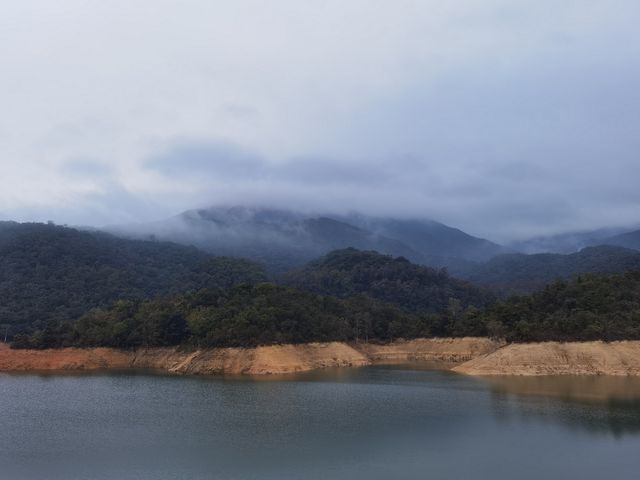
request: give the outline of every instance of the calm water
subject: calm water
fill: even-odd
[[[5,479],[339,479],[455,479],[459,478],[524,479],[578,478],[583,479],[637,479],[640,472],[640,384],[637,379],[522,379],[481,381],[444,372],[385,367],[329,371],[276,380],[223,379],[136,375],[38,376],[0,376],[0,478]]]

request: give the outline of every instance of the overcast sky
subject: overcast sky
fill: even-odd
[[[20,0],[0,5],[0,218],[98,225],[159,219],[189,208],[215,204],[250,204],[300,209],[433,218],[496,241],[570,230],[640,224],[640,1],[611,0],[310,1]]]

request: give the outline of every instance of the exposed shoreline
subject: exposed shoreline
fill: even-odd
[[[449,369],[457,373],[479,376],[597,375],[640,376],[640,341],[605,342],[579,342],[563,343],[551,342],[507,345],[485,338],[459,338],[419,339],[385,344],[347,343],[338,342],[267,346],[254,348],[222,348],[184,351],[171,347],[125,350],[106,348],[73,348],[38,350],[14,350],[5,345],[0,345],[0,372],[79,371],[150,369],[181,375],[262,375],[295,373],[330,367],[356,367],[370,365],[421,362],[428,363],[435,368]]]
[[[507,375],[530,376],[565,375],[599,375],[622,376],[640,376],[640,341],[624,341],[608,342],[595,341],[591,342],[547,342],[506,345],[487,355],[479,356],[453,368],[454,372],[477,376],[496,376]]]
[[[10,349],[7,345],[0,345],[0,372],[117,370],[136,369],[153,369],[175,374],[198,375],[260,375],[293,373],[331,367],[354,367],[387,363],[428,362],[448,368],[496,350],[500,344],[485,338],[444,338],[440,339],[421,339],[394,342],[384,345],[361,343],[345,343],[337,342],[266,346],[254,348],[220,348],[186,351],[171,347],[125,350],[106,348],[72,348],[37,350]]]

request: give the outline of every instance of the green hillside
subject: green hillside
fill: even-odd
[[[640,270],[640,252],[620,247],[603,245],[596,247],[587,247],[578,252],[570,254],[510,254],[497,256],[485,263],[473,265],[466,265],[459,269],[452,269],[452,273],[473,283],[486,286],[504,295],[528,293],[539,289],[550,283],[560,279],[568,279],[578,274],[593,273],[621,273],[634,270]]]
[[[211,256],[192,248],[164,242],[137,241],[120,239],[104,233],[82,231],[55,225],[0,222],[0,324],[10,325],[10,334],[44,325],[51,321],[75,319],[95,307],[112,305],[117,300],[137,299],[197,290],[201,288],[227,288],[240,283],[265,281],[264,273],[258,265],[245,260]]]
[[[282,280],[285,284],[321,294],[345,298],[357,295],[366,295],[381,301],[395,305],[407,311],[436,313],[445,311],[453,301],[457,302],[464,308],[471,306],[482,307],[495,300],[491,294],[467,282],[450,277],[445,271],[413,264],[401,256],[396,258],[370,251],[360,251],[349,248],[334,251],[310,263],[304,268],[285,275]]]
[[[530,296],[513,297],[507,301],[494,305],[472,321],[486,325],[491,334],[505,337],[511,341],[619,340],[628,339],[640,339],[640,270],[618,275],[598,275],[594,274],[582,275],[568,282],[559,281]]]
[[[309,293],[268,283],[253,286],[243,285],[227,290],[202,290],[198,293],[145,301],[119,301],[111,309],[94,309],[75,322],[71,321],[52,323],[28,336],[16,335],[13,346],[36,348],[74,346],[107,346],[125,348],[144,346],[186,345],[192,347],[250,347],[260,345],[322,341],[387,341],[402,337],[406,338],[429,336],[431,318],[406,313],[395,307],[364,297],[343,300]]]

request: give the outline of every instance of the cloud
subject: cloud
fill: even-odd
[[[503,0],[443,2],[421,0],[326,2],[208,2],[64,0],[55,4],[26,0],[5,5],[0,20],[0,104],[0,214],[5,217],[103,223],[151,219],[214,203],[248,203],[320,210],[354,210],[393,215],[431,217],[496,240],[577,229],[637,223],[640,204],[636,180],[640,175],[640,116],[640,32],[637,28],[640,6],[632,0],[619,0],[614,8],[600,1],[568,2]]]
[[[173,146],[168,150],[143,162],[145,167],[156,171],[164,175],[180,178],[188,178],[192,177],[203,178],[253,178],[263,176],[266,172],[266,166],[264,160],[257,155],[245,152],[238,147],[230,144],[214,143],[186,143]]]
[[[62,174],[74,178],[88,178],[104,180],[108,179],[115,175],[114,169],[108,164],[98,160],[88,159],[74,159],[68,161],[62,165],[61,170]]]
[[[254,181],[258,180],[307,184],[329,184],[342,183],[351,184],[372,183],[379,184],[390,178],[390,174],[386,165],[360,159],[343,160],[332,158],[307,156],[284,159],[277,163],[270,162],[265,155],[246,151],[239,146],[228,143],[202,142],[189,141],[177,143],[164,152],[154,155],[143,163],[145,168],[175,179],[207,181],[223,180],[238,181]],[[406,164],[406,159],[398,159],[396,167]]]

